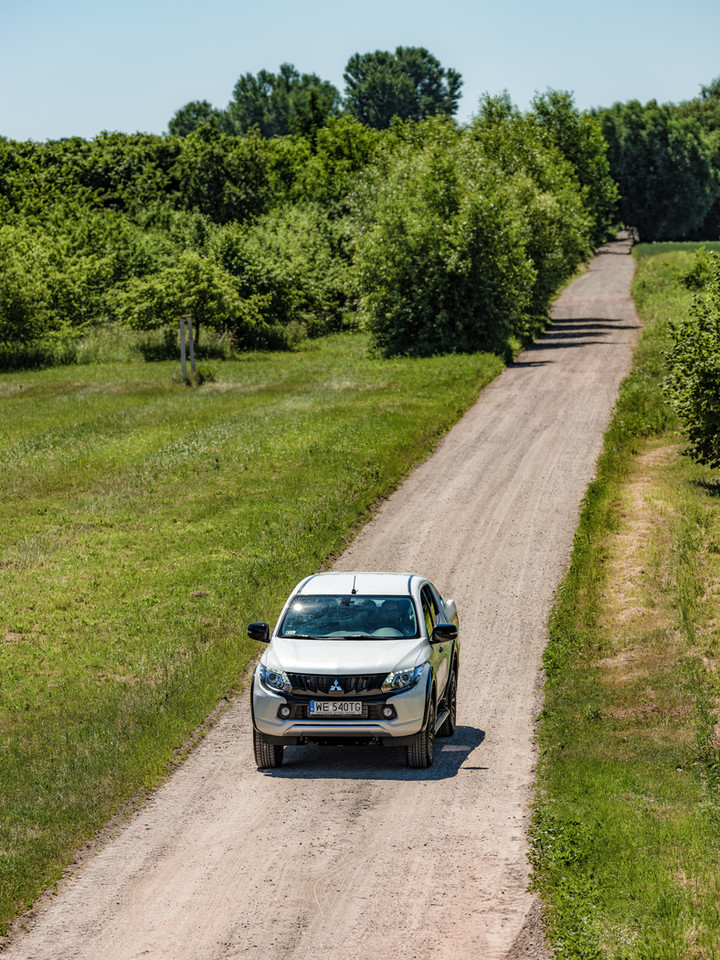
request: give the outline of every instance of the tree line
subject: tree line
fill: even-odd
[[[720,83],[704,89],[699,100],[675,108],[627,104],[592,113],[578,111],[569,92],[549,90],[535,97],[528,111],[520,111],[506,94],[482,97],[473,121],[461,126],[453,120],[462,80],[456,72],[445,68],[424,48],[397,48],[396,52],[356,55],[347,63],[344,101],[332,85],[284,64],[278,73],[241,76],[226,111],[195,103],[177,112],[166,135],[105,133],[91,141],[74,138],[41,143],[0,140],[0,340],[10,352],[43,339],[75,338],[92,326],[117,323],[141,330],[165,327],[190,312],[201,330],[211,326],[231,338],[236,349],[288,347],[303,337],[362,326],[369,331],[374,350],[387,355],[490,349],[506,353],[513,338],[528,337],[544,323],[552,294],[621,218],[643,230],[686,229],[679,217],[694,217],[692,229],[712,229],[717,199],[717,138]],[[629,155],[655,145],[652,168]],[[663,205],[647,199],[650,188],[667,195]],[[650,211],[661,226],[649,224]]]
[[[619,219],[638,228],[641,241],[717,239],[720,232],[720,76],[706,86],[702,86],[699,97],[677,104],[659,104],[653,100],[644,105],[634,100],[593,112],[600,122],[607,143],[611,174],[618,185],[621,197],[618,210]]]
[[[713,239],[720,233],[720,76],[702,88],[698,97],[678,104],[641,103],[634,100],[593,111],[607,143],[610,172],[619,189],[618,220],[637,228],[642,241]],[[417,120],[432,115],[455,115],[463,80],[458,72],[445,68],[424,48],[398,47],[394,53],[381,51],[350,57],[344,73],[345,86],[344,97],[333,85],[314,74],[299,74],[292,65],[283,64],[276,75],[263,70],[256,76],[246,74],[238,79],[226,110],[216,110],[206,101],[195,101],[178,110],[168,126],[172,134],[185,135],[213,116],[226,133],[243,134],[254,128],[267,137],[299,132],[311,134],[330,118],[346,114],[376,129],[388,129],[394,117]]]
[[[551,91],[537,96],[529,112],[521,113],[506,96],[484,98],[473,122],[461,128],[449,115],[456,109],[460,79],[423,50],[399,48],[395,55],[352,58],[347,71],[368,121],[334,111],[332,91],[285,68],[274,79],[242,77],[238,84],[263,108],[265,132],[245,100],[236,97],[230,110],[245,132],[231,132],[220,116],[208,114],[187,132],[163,135],[105,133],[91,141],[74,138],[43,143],[0,141],[0,344],[27,345],[41,338],[73,337],[97,324],[119,323],[141,330],[167,326],[189,312],[201,330],[210,326],[228,334],[237,349],[285,347],[302,337],[364,326],[378,352],[422,355],[445,351],[492,349],[507,352],[509,340],[539,328],[556,287],[609,231],[617,197],[609,171],[599,122],[577,110],[569,93]],[[367,84],[385,92],[379,101],[390,102],[394,117],[372,114]],[[289,133],[272,126],[280,114],[298,121]],[[397,116],[388,88],[404,101],[409,116]],[[323,123],[303,124],[316,107]],[[398,63],[402,63],[407,82],[399,83]]]
[[[169,133],[184,137],[210,118],[216,120],[224,133],[241,136],[256,128],[264,137],[281,136],[296,133],[311,135],[330,118],[348,115],[375,129],[387,129],[394,118],[417,119],[439,114],[453,116],[457,110],[462,82],[460,74],[451,68],[446,69],[426,48],[398,46],[394,52],[382,51],[352,55],[344,70],[345,92],[344,98],[334,85],[313,74],[300,74],[292,64],[282,63],[277,74],[264,70],[255,75],[248,73],[239,77],[227,107],[223,110],[215,108],[206,100],[190,102],[178,110],[169,122]]]

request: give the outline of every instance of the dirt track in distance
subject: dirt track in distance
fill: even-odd
[[[115,833],[9,943],[2,960],[220,960],[225,957],[376,960],[377,956],[493,960],[544,957],[538,903],[529,892],[526,835],[534,765],[533,725],[541,704],[541,657],[553,595],[568,560],[581,500],[592,474],[620,380],[628,371],[639,324],[629,292],[633,268],[628,242],[607,245],[555,305],[553,326],[482,394],[477,404],[380,510],[335,565],[340,569],[412,570],[423,573],[458,604],[462,637],[458,730],[441,748],[430,771],[407,770],[401,749],[286,747],[284,767],[264,775],[253,768],[247,695],[239,699],[164,786]]]

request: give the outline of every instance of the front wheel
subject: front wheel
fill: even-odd
[[[426,769],[433,765],[434,757],[435,721],[436,714],[434,698],[431,698],[428,720],[424,728],[416,735],[412,744],[407,747],[407,763],[411,768]]]
[[[261,733],[253,728],[253,746],[255,759],[258,769],[273,769],[281,766],[283,757],[283,745],[268,744]]]

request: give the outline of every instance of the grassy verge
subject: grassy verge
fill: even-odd
[[[248,355],[235,362],[215,363],[215,381],[193,390],[172,380],[177,364],[92,364],[0,376],[0,568],[0,929],[58,877],[74,851],[131,797],[164,777],[176,749],[223,697],[236,689],[255,650],[244,634],[248,620],[273,618],[291,585],[341,547],[369,507],[419,461],[502,367],[491,355],[386,361],[369,359],[363,337],[341,335],[310,343],[295,353]]]
[[[719,870],[720,840],[720,729],[717,724],[720,599],[720,477],[681,456],[684,444],[660,391],[669,320],[688,308],[691,296],[678,280],[693,260],[688,250],[660,251],[640,247],[634,294],[645,325],[633,373],[624,383],[595,479],[588,491],[568,576],[560,589],[551,622],[546,661],[546,700],[540,727],[541,758],[532,839],[534,883],[545,901],[548,936],[559,958],[675,958],[720,956]]]

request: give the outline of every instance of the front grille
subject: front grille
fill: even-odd
[[[395,719],[395,714],[389,718],[384,717],[381,712],[385,704],[383,703],[373,703],[363,704],[362,715],[346,716],[341,715],[337,716],[311,716],[309,712],[309,705],[302,703],[290,703],[291,713],[290,717],[281,719],[302,720],[311,720],[326,723],[340,722],[351,723],[354,721],[364,720],[377,721],[391,719]]]
[[[288,674],[293,694],[301,696],[320,696],[332,698],[377,696],[382,693],[382,685],[388,673],[377,675],[359,675],[355,676],[339,675],[320,675]],[[340,686],[341,690],[331,688]]]

